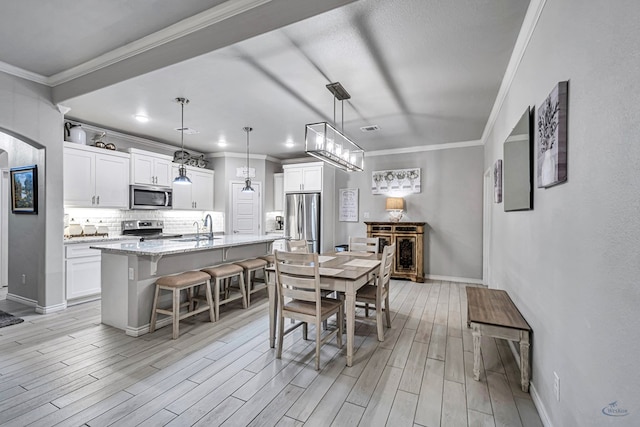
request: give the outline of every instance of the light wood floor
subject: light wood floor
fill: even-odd
[[[530,396],[519,389],[519,370],[505,341],[488,338],[482,342],[483,366],[479,383],[473,380],[472,336],[466,325],[466,284],[433,281],[423,284],[393,280],[391,286],[392,328],[385,331],[385,342],[378,343],[374,326],[357,323],[355,366],[345,367],[345,349],[338,350],[333,341],[323,346],[320,372],[314,370],[314,341],[302,341],[300,329],[285,339],[283,359],[277,360],[268,343],[267,301],[264,295],[255,294],[250,310],[232,307],[221,310],[221,320],[211,325],[203,314],[182,322],[179,340],[170,340],[170,326],[135,339],[100,323],[100,302],[87,303],[48,315],[35,315],[32,309],[10,301],[0,301],[0,309],[25,318],[25,323],[0,329],[0,425],[21,426],[85,425],[94,426],[161,426],[217,425],[232,426],[326,426],[385,425],[394,426],[542,426]]]

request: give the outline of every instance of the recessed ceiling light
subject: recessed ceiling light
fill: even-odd
[[[220,141],[216,144],[220,147],[225,147],[227,146],[227,142],[225,141]]]
[[[285,141],[285,146],[289,148],[296,146],[294,145],[296,144],[292,141],[287,141],[286,143]]]
[[[149,121],[149,119],[147,116],[139,114],[134,115],[134,116],[136,120],[142,123],[145,123]]]

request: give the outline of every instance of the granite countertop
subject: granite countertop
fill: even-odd
[[[91,243],[113,242],[124,241],[130,241],[139,240],[139,237],[131,236],[125,236],[117,235],[115,236],[89,236],[65,237],[63,239],[63,243],[66,245],[70,244]]]
[[[258,243],[271,243],[279,237],[275,235],[225,235],[216,237],[212,240],[202,239],[199,241],[180,241],[182,238],[170,239],[151,240],[142,242],[138,241],[126,241],[114,243],[103,242],[91,246],[91,248],[110,253],[138,255],[157,256],[182,253],[240,246]]]

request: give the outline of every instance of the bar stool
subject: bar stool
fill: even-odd
[[[266,261],[267,262],[267,266],[271,266],[274,265],[275,261],[275,256],[272,254],[268,254],[270,255],[259,256],[258,258]]]
[[[172,339],[177,339],[179,335],[179,321],[208,310],[211,323],[215,321],[215,317],[210,286],[210,276],[204,272],[198,271],[190,271],[175,275],[162,277],[156,280],[156,286],[151,318],[150,325],[150,333],[154,333],[158,313],[171,316],[173,328],[172,335]],[[172,305],[171,310],[162,309],[158,308],[158,303],[160,290],[167,290],[172,292]],[[202,298],[198,296],[200,285],[204,285],[206,297],[205,296],[206,303],[196,309],[196,302],[202,301]],[[187,301],[181,304],[180,301],[180,291],[187,290]],[[180,314],[181,307],[187,307],[187,313]],[[195,294],[192,293],[195,287]]]
[[[247,292],[247,306],[250,306],[250,300],[251,294],[266,288],[266,277],[261,281],[262,285],[256,288],[254,282],[256,282],[255,275],[257,271],[263,271],[263,278],[266,274],[265,269],[268,265],[267,261],[261,258],[256,258],[254,259],[250,259],[234,262],[234,264],[241,266],[243,269],[245,280],[245,285]]]
[[[225,264],[217,266],[201,269],[201,271],[209,275],[213,284],[213,294],[215,310],[215,319],[219,320],[219,308],[221,304],[225,304],[238,299],[242,299],[243,309],[248,307],[243,268],[235,264]],[[230,295],[229,289],[231,280],[238,275],[238,285],[240,289],[240,295]],[[224,293],[223,299],[220,301],[221,286],[221,282]]]

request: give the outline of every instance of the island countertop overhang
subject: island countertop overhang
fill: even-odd
[[[212,241],[205,238],[198,241],[177,241],[181,239],[165,239],[145,241],[125,242],[92,245],[90,248],[100,250],[105,253],[110,253],[127,255],[150,256],[158,256],[219,249],[262,243],[270,243],[282,237],[271,235],[226,235],[224,236],[216,236]]]

